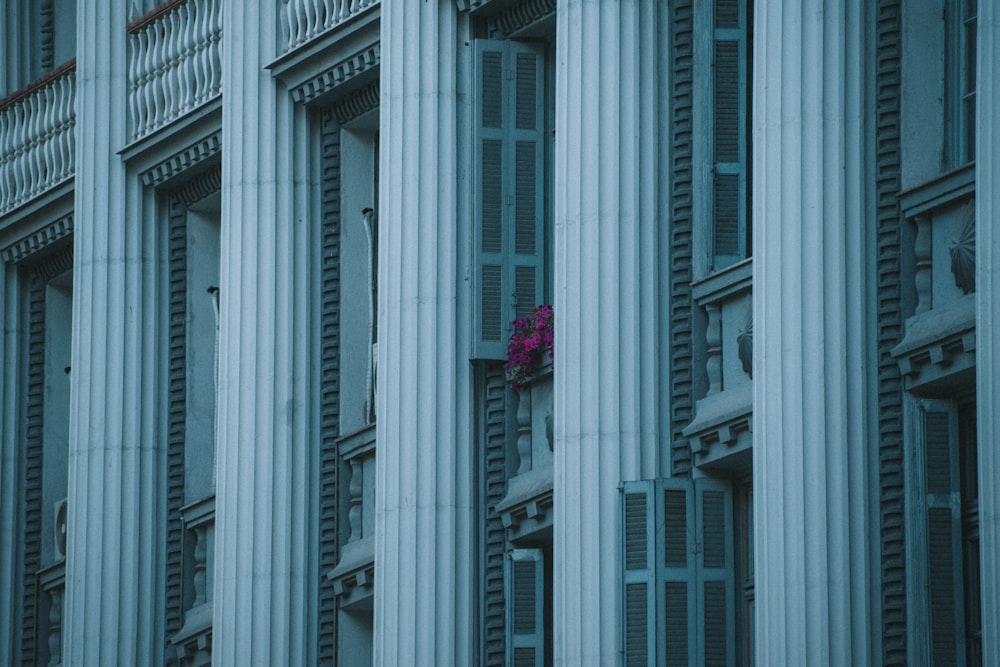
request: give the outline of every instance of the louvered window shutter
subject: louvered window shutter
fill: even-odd
[[[922,403],[919,410],[918,436],[922,451],[927,551],[927,580],[930,646],[933,666],[965,664],[963,605],[962,540],[958,444],[958,426],[957,409],[948,402],[928,401]]]
[[[504,360],[512,320],[528,313],[542,302],[544,285],[545,152],[544,147],[544,58],[541,50],[518,42],[477,40],[476,65],[477,69],[475,211],[475,269],[474,358]]]
[[[748,193],[748,96],[747,92],[748,74],[747,0],[715,0],[713,21],[713,79],[712,88],[713,118],[713,252],[715,268],[721,268],[749,256]]]
[[[696,514],[698,541],[696,550],[697,564],[697,609],[698,649],[702,659],[697,662],[708,667],[735,665],[735,565],[732,492],[730,483],[725,480],[703,478],[695,480]]]
[[[505,589],[507,596],[507,664],[513,667],[532,667],[544,665],[544,563],[542,551],[538,549],[516,549],[509,552],[505,561]]]
[[[643,667],[654,662],[656,655],[657,622],[656,547],[659,539],[656,533],[657,525],[654,508],[655,494],[653,480],[626,482],[623,489],[623,587],[624,611],[623,615],[624,661],[625,667]]]
[[[660,589],[664,597],[665,623],[663,634],[663,663],[669,667],[680,667],[696,664],[698,644],[697,639],[697,604],[698,600],[696,547],[697,525],[692,480],[684,478],[669,478],[661,481],[658,512],[663,525],[662,549],[660,558],[663,569]]]

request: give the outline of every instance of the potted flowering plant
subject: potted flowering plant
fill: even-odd
[[[534,308],[531,313],[513,321],[513,334],[509,340],[505,370],[506,376],[514,391],[520,392],[527,388],[532,378],[539,372],[547,357],[551,361],[553,354],[553,310],[551,305],[542,305]]]

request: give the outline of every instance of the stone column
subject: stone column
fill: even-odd
[[[981,572],[982,665],[1000,664],[1000,570],[996,557],[1000,542],[1000,457],[997,447],[1000,442],[1000,237],[996,223],[1000,215],[1000,81],[1000,8],[994,2],[981,2],[978,9],[977,120],[976,165],[976,261],[977,303],[976,322],[978,451]]]
[[[457,127],[457,10],[453,0],[382,0],[380,138],[378,360],[374,643],[375,665],[475,665],[475,569],[478,563],[474,526],[473,443],[471,425],[471,370],[468,362],[470,313],[467,295],[458,289],[465,274],[461,227],[470,221],[458,215]]]
[[[156,438],[155,363],[161,358],[153,343],[151,323],[157,321],[154,286],[148,266],[142,220],[127,216],[126,166],[118,153],[126,144],[126,25],[129,3],[125,0],[83,0],[78,4],[74,266],[71,390],[68,489],[68,530],[63,665],[162,663],[162,529],[163,491],[160,480],[161,450]]]
[[[296,141],[295,127],[301,130],[304,112],[293,119],[292,99],[265,67],[275,56],[277,6],[272,0],[223,3],[222,78],[224,83],[221,226],[219,383],[217,436],[215,584],[213,612],[213,665],[315,664],[315,629],[308,612],[320,583],[310,519],[314,519],[315,470],[311,391],[310,294],[316,256],[311,244],[315,222],[293,202],[296,169],[292,156],[305,161],[304,141]]]
[[[864,65],[864,7],[861,0],[770,0],[755,6],[753,98],[754,398],[753,468],[756,565],[756,660],[759,665],[876,664],[869,596],[877,594],[872,569],[871,517],[877,517],[877,508],[869,501],[873,451],[867,427],[873,373],[870,283],[872,257],[866,253],[868,208],[865,204]]]
[[[667,262],[657,254],[660,224],[658,205],[661,176],[658,166],[661,116],[656,90],[667,85],[659,71],[658,26],[662,3],[655,0],[561,0],[557,14],[554,284],[555,334],[554,399],[554,655],[556,664],[617,664],[621,647],[620,483],[659,475],[658,451],[670,445],[659,440],[659,351],[658,306]]]

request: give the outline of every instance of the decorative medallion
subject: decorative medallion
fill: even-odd
[[[738,330],[737,335],[738,357],[744,371],[752,379],[753,337],[753,319],[752,300],[748,300],[747,306],[745,312],[743,325]]]
[[[954,275],[956,285],[965,295],[975,291],[975,214],[974,203],[970,202],[964,209],[963,214],[965,221],[958,239],[950,248],[951,264],[951,270]]]

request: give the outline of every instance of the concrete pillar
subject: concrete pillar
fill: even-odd
[[[310,281],[314,257],[309,226],[317,223],[294,206],[293,128],[301,126],[303,113],[294,121],[291,97],[265,67],[275,56],[275,4],[270,0],[223,3],[222,78],[224,82],[221,233],[219,382],[217,437],[215,582],[213,628],[213,661],[214,665],[315,664],[315,624],[309,612],[320,584],[314,540],[315,441],[311,436],[313,346],[309,344]]]
[[[876,664],[869,595],[875,595],[869,523],[878,511],[869,501],[872,441],[868,435],[866,406],[875,404],[870,392],[870,303],[866,298],[871,257],[866,254],[865,168],[863,3],[858,0],[771,0],[755,5],[753,89],[754,407],[753,459],[756,568],[756,660],[759,665]]]
[[[980,536],[981,566],[982,664],[1000,664],[1000,569],[996,556],[1000,543],[1000,403],[1000,234],[995,223],[1000,215],[1000,81],[1000,7],[991,2],[979,3],[978,28],[976,178],[976,255],[977,309],[976,313],[977,397]]]
[[[146,333],[155,316],[155,289],[146,270],[143,225],[126,214],[126,168],[118,153],[126,141],[126,20],[129,4],[126,0],[84,0],[78,6],[76,177],[75,185],[74,290],[72,349],[68,498],[68,533],[63,665],[162,663],[163,494],[153,375],[158,354]]]
[[[375,665],[475,665],[475,572],[478,562],[474,525],[474,453],[471,424],[471,367],[468,362],[470,309],[463,285],[465,253],[460,253],[469,220],[458,216],[457,119],[457,10],[453,0],[384,0],[382,4],[380,138],[378,360],[374,642]]]
[[[555,336],[554,407],[554,655],[556,664],[614,664],[620,659],[620,482],[659,475],[658,451],[669,448],[659,434],[659,353],[658,305],[664,277],[659,271],[659,235],[658,195],[662,177],[657,166],[661,112],[655,92],[659,80],[658,26],[662,3],[652,0],[561,0],[557,14],[554,284]]]

